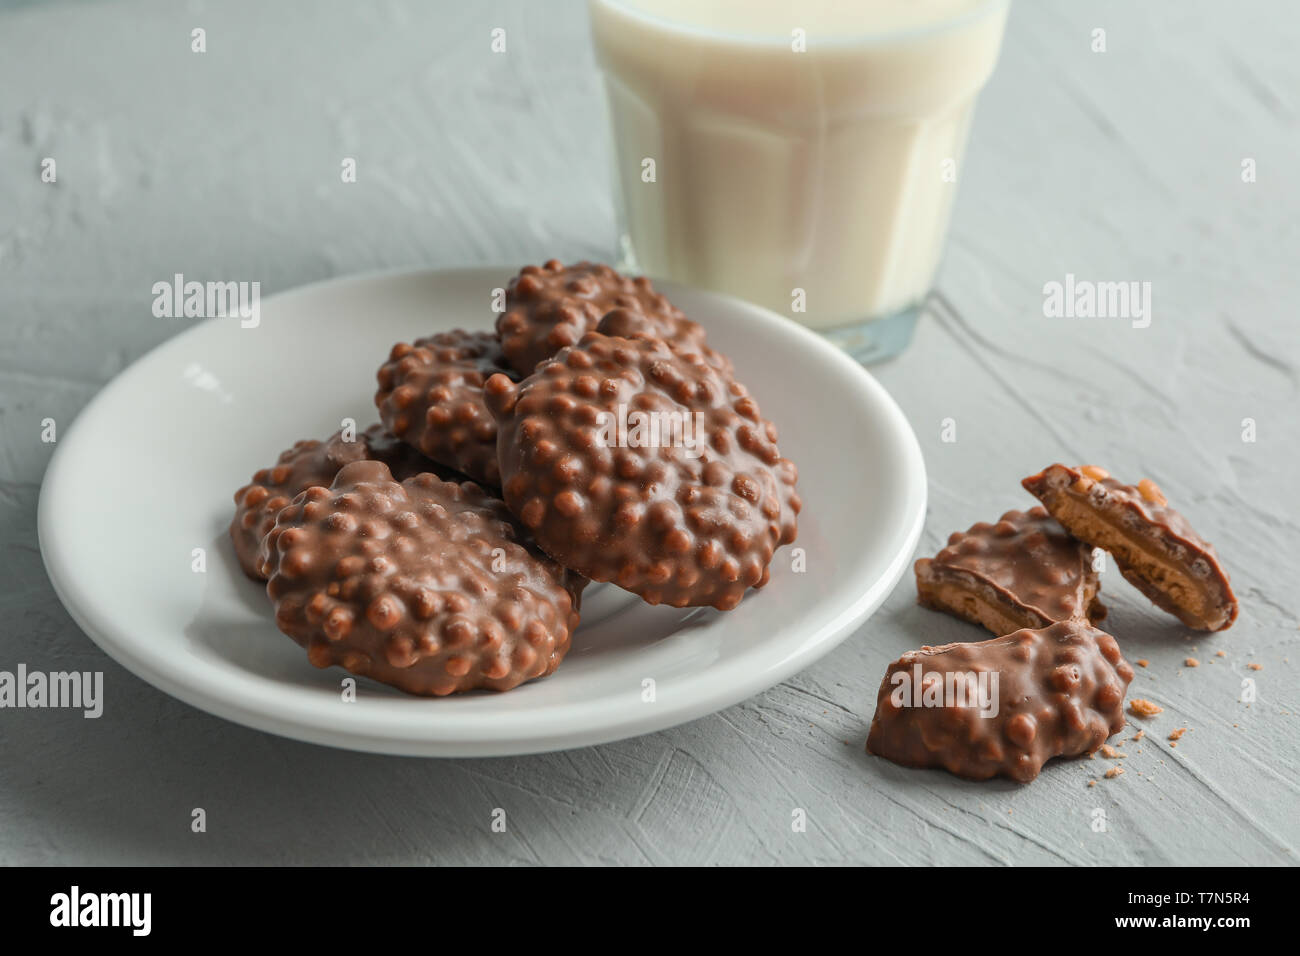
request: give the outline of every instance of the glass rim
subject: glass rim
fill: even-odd
[[[976,5],[964,13],[933,23],[878,32],[854,34],[823,39],[817,42],[822,47],[844,47],[852,45],[871,45],[915,40],[937,35],[969,25],[991,14],[997,8],[1008,9],[1012,0],[977,0]],[[602,6],[617,10],[644,23],[672,32],[691,35],[702,38],[759,45],[786,45],[790,37],[737,33],[703,27],[656,14],[639,8],[628,0],[588,0],[589,7]]]

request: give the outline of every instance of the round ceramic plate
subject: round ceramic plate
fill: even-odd
[[[255,328],[235,318],[206,320],[153,350],[104,388],[60,439],[43,484],[39,510],[40,545],[55,589],[75,620],[102,649],[141,678],[187,703],[254,728],[326,745],[387,753],[432,756],[517,754],[578,747],[655,731],[717,711],[780,682],[838,645],[879,606],[900,578],[916,545],[925,511],[926,479],[918,442],[897,405],[866,371],[816,335],[753,305],[664,283],[661,289],[707,328],[711,344],[729,355],[764,412],[780,429],[780,450],[798,463],[803,506],[796,545],[777,551],[769,584],[730,612],[652,607],[610,584],[588,588],[572,650],[555,675],[502,694],[484,692],[439,699],[415,698],[359,678],[354,702],[344,700],[341,669],[317,670],[293,641],[278,632],[263,588],[240,573],[227,534],[233,492],[298,438],[325,438],[350,417],[362,428],[374,421],[375,371],[393,343],[454,327],[491,328],[493,290],[504,286],[513,269],[483,268],[383,275],[324,282],[267,299]]]

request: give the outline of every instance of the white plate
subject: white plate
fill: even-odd
[[[553,677],[509,691],[424,700],[360,679],[355,703],[341,699],[342,669],[314,669],[299,646],[276,630],[264,590],[240,574],[226,534],[234,490],[296,439],[328,436],[349,416],[362,427],[374,421],[375,370],[393,343],[442,329],[491,327],[490,295],[514,270],[494,268],[396,274],[328,281],[264,301],[258,328],[241,328],[238,319],[209,319],[157,347],[105,388],[61,437],[43,483],[39,511],[40,544],[54,588],[78,624],[113,658],[154,686],[199,708],[256,728],[315,743],[383,753],[438,756],[519,754],[577,747],[655,731],[717,711],[782,681],[836,646],[879,606],[900,578],[916,545],[925,511],[926,479],[919,445],[899,408],[870,374],[822,339],[765,310],[725,297],[662,284],[671,299],[706,326],[712,344],[732,357],[739,375],[781,431],[780,448],[799,465],[803,510],[796,546],[806,553],[806,571],[795,572],[789,547],[777,552],[770,584],[730,612],[652,607],[609,584],[589,587],[571,652]],[[206,550],[206,572],[191,569],[194,548]]]

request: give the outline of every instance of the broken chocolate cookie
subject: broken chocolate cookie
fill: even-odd
[[[1091,564],[1091,549],[1067,533],[1041,506],[1026,512],[1008,511],[995,523],[979,522],[965,532],[954,533],[934,558],[922,558],[915,565],[919,603],[985,627],[997,636],[1023,628],[1040,628],[1061,621],[1082,617],[1094,623],[1104,618],[1107,611],[1098,598],[1098,578]]]
[[[1023,486],[1042,501],[1049,513],[1079,540],[1110,552],[1125,578],[1157,605],[1193,629],[1213,631],[1229,628],[1238,614],[1238,604],[1213,546],[1198,534],[1180,513],[1171,508],[1160,489],[1147,478],[1135,486],[1120,483],[1101,468],[1090,465],[1077,468],[1056,464],[1022,481]]]
[[[1002,776],[1024,783],[1036,778],[1044,764],[1052,758],[1096,752],[1108,737],[1124,728],[1123,701],[1133,673],[1113,637],[1078,619],[1035,630],[1027,629],[979,643],[958,643],[907,652],[890,666],[881,684],[866,751],[911,768],[941,768],[963,778],[981,780]]]

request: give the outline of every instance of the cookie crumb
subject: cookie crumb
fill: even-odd
[[[1220,650],[1216,652],[1216,657],[1223,658],[1227,656],[1225,651]]]
[[[1145,717],[1153,716],[1163,712],[1163,708],[1151,701],[1140,698],[1134,698],[1130,703],[1130,712],[1138,716]]]
[[[1121,775],[1125,772],[1123,766],[1116,765],[1107,770],[1104,776],[1108,779],[1112,779]]]
[[[1263,669],[1263,665],[1253,662],[1246,664],[1248,668],[1254,671],[1259,671]]]
[[[1146,659],[1138,659],[1135,663],[1139,666],[1145,668],[1149,666],[1149,661]]]
[[[1184,663],[1185,667],[1192,668],[1201,666],[1199,660],[1193,657],[1186,658]]]
[[[1145,729],[1138,731],[1131,739],[1132,742],[1137,742],[1143,739],[1145,733]]]
[[[1168,739],[1171,741],[1178,741],[1186,733],[1188,728],[1183,727],[1174,730],[1169,734]]]

